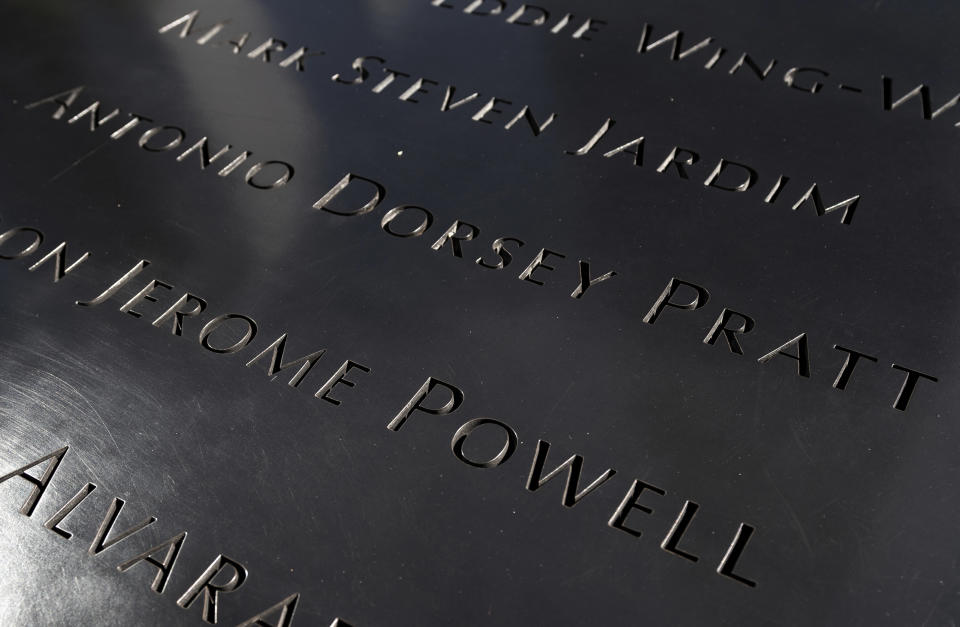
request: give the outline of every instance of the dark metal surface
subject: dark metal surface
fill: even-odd
[[[0,602],[1,624],[239,624],[286,600],[260,624],[441,625],[725,624],[950,625],[960,619],[958,558],[957,211],[956,6],[899,2],[632,3],[550,0],[543,27],[511,0],[499,15],[422,1],[79,3],[15,0],[2,8],[0,255],[0,330],[0,474]],[[130,559],[187,531],[159,593],[156,565]],[[325,349],[301,379],[298,364],[269,375],[270,347],[286,333],[283,363]],[[725,309],[750,318],[737,353],[715,325]],[[176,159],[202,138],[232,149],[202,169],[199,150]],[[54,283],[56,258],[35,266],[65,240],[65,269],[87,251],[89,256]],[[88,303],[142,259],[151,263],[102,302]],[[364,215],[347,216],[374,196],[367,178],[382,185],[381,201]],[[206,307],[196,316],[160,319],[183,295],[182,308]],[[250,328],[237,313],[257,323],[248,345],[218,354]],[[609,117],[615,120],[595,147],[574,155]],[[537,479],[575,454],[582,457],[535,490]],[[423,214],[428,209],[433,221],[422,235],[402,238]],[[503,269],[490,245],[500,237],[513,257]],[[582,464],[578,486],[564,496],[567,471]],[[616,274],[582,291],[581,275]],[[859,195],[857,203],[818,215],[815,182],[822,210]],[[153,297],[125,305],[154,278]],[[574,496],[609,469],[616,471],[581,498]],[[244,150],[253,153],[232,172],[222,169]],[[443,242],[448,226],[474,239]],[[350,64],[360,56],[370,75],[362,81]],[[190,32],[186,21],[158,30],[197,8]],[[722,158],[733,165],[705,186]],[[110,545],[149,516],[157,521]],[[639,52],[679,28],[683,36]],[[850,369],[846,348],[866,354]]]

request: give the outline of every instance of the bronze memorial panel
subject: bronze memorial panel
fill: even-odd
[[[956,625],[960,618],[960,522],[959,259],[960,82],[955,40],[960,4],[892,2],[628,2],[572,0],[409,0],[90,2],[7,0],[0,22],[7,62],[0,71],[3,198],[0,214],[0,427],[0,624],[5,625],[823,625]]]

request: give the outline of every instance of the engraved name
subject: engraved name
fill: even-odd
[[[346,217],[366,216],[377,207],[386,195],[386,188],[376,180],[349,173],[313,207]],[[672,276],[660,295],[641,319],[652,326],[667,309],[695,311],[705,307],[710,299],[710,292],[705,286]],[[707,345],[714,345],[722,338],[731,355],[744,356],[744,337],[756,328],[757,320],[750,315],[722,307],[701,341]],[[417,238],[423,235],[433,222],[430,212],[416,205],[401,205],[385,212],[380,222],[382,230],[397,237]],[[797,377],[810,378],[813,370],[806,331],[772,349],[765,348],[757,353],[757,364],[765,364],[778,357],[795,361]],[[480,230],[475,226],[457,220],[430,246],[434,251],[449,247],[455,257],[471,256],[466,250]],[[544,276],[558,267],[566,256],[562,253],[542,248],[517,277],[521,280],[543,286]],[[937,377],[894,362],[889,367],[905,374],[891,405],[894,409],[905,411],[920,381],[938,382]],[[516,250],[523,242],[513,237],[497,237],[490,246],[494,256],[475,258],[475,265],[500,272],[509,265]],[[831,383],[834,389],[845,391],[858,364],[879,361],[877,355],[833,344],[832,348],[845,356],[845,361]],[[588,261],[579,259],[579,282],[570,296],[579,299],[592,287],[616,276],[615,271],[593,274]],[[356,185],[362,185],[370,196],[355,194],[352,204],[331,206],[339,194]],[[394,222],[407,212],[414,214],[403,227],[394,226]]]
[[[116,119],[121,123],[108,134],[110,139],[118,141],[143,123],[150,128],[138,132],[137,145],[147,152],[177,152],[176,161],[182,162],[188,159],[197,159],[202,170],[219,161],[220,168],[216,174],[220,177],[227,177],[246,163],[253,153],[248,150],[241,150],[234,157],[226,157],[234,148],[229,144],[224,145],[211,155],[208,139],[205,135],[192,143],[186,141],[187,133],[181,127],[165,124],[152,126],[153,119],[130,111],[124,119],[117,107],[106,113],[106,106],[101,110],[101,102],[97,100],[66,118],[66,124],[80,123],[88,126],[91,132],[96,132],[104,125]],[[271,190],[286,185],[294,175],[293,166],[286,162],[278,160],[257,161],[245,169],[244,181],[250,187],[262,190]],[[43,106],[52,106],[51,118],[55,120],[63,119],[85,87],[80,85],[27,104],[24,109],[31,110]]]
[[[215,354],[226,355],[244,351],[256,338],[258,325],[252,317],[237,313],[220,314],[203,321],[207,300],[189,291],[183,291],[166,305],[159,302],[164,291],[175,295],[173,284],[154,278],[142,284],[139,277],[150,263],[142,258],[90,299],[74,301],[76,305],[88,310],[114,300],[132,285],[144,285],[132,296],[124,298],[118,311],[141,319],[153,308],[151,327],[167,330],[176,337],[195,335],[197,345]],[[499,419],[481,417],[468,419],[453,432],[450,451],[459,461],[479,469],[499,468],[514,455],[521,439],[513,428]],[[534,493],[553,478],[568,471],[562,502],[568,509],[605,484],[617,472],[610,467],[583,489],[579,485],[583,457],[577,454],[545,473],[551,443],[541,439],[537,443],[525,489]],[[465,397],[463,389],[431,376],[419,387],[386,426],[396,433],[416,414],[449,415],[461,408]],[[287,386],[297,388],[327,351],[321,350],[284,363],[284,352],[287,339],[286,332],[246,362],[246,366],[263,366],[271,381],[291,373]],[[668,492],[655,484],[637,479],[631,483],[619,505],[606,522],[608,526],[634,539],[643,534],[628,518],[637,510],[650,515],[655,510],[639,501],[644,490],[663,496]],[[177,602],[187,608],[203,591],[207,591],[203,619],[215,624],[218,588],[211,581],[226,563],[234,570],[237,588],[246,574],[238,562],[220,556]],[[0,259],[22,260],[40,252],[44,234],[33,227],[15,227],[0,234]],[[373,368],[347,358],[314,394],[315,398],[340,406],[343,389],[357,386],[356,374],[372,375]],[[756,527],[741,522],[715,572],[745,586],[756,587],[756,582],[735,569]],[[665,551],[695,563],[701,559],[691,548],[679,546],[700,505],[687,499],[660,547]],[[26,269],[35,271],[48,262],[52,265],[54,284],[72,275],[92,256],[87,251],[68,265],[67,242],[63,242]],[[506,440],[502,449],[486,460],[464,452],[464,443],[480,428],[500,428]],[[172,569],[174,539],[120,565],[123,571],[142,560],[160,569],[169,560]],[[292,621],[292,609],[285,609],[296,600],[291,596],[251,620],[265,624],[261,617],[278,612]],[[58,453],[38,460],[0,478],[0,483],[15,476],[36,483],[25,471],[56,456],[66,452],[66,447]],[[90,488],[67,503],[53,524],[60,522],[91,492]],[[168,558],[162,563],[150,556],[166,549]],[[44,474],[47,483],[55,470],[55,464]],[[127,532],[131,535],[150,522]],[[667,306],[656,304],[657,311]]]
[[[247,581],[250,572],[240,561],[218,553],[206,567],[184,590],[176,600],[176,604],[183,609],[189,609],[199,602],[201,619],[208,623],[218,624],[223,595],[234,593]],[[189,533],[184,530],[153,546],[133,555],[129,552],[116,565],[117,571],[124,573],[142,564],[135,572],[142,573],[148,568],[155,569],[150,589],[163,596]],[[18,513],[31,518],[68,452],[70,446],[64,446],[1,476],[0,484],[16,479],[26,483],[30,490]],[[87,552],[90,558],[103,560],[102,553],[121,543],[124,548],[143,530],[158,521],[154,515],[120,529],[117,524],[127,503],[123,498],[113,497],[106,507],[102,521],[92,537]],[[64,503],[41,524],[66,542],[77,539],[76,533],[63,526],[70,515],[79,508],[99,486],[89,481],[79,487],[76,494]],[[300,593],[295,593],[240,623],[237,627],[289,627],[301,598]],[[348,622],[336,617],[329,627],[352,627]]]
[[[492,240],[486,253],[469,249],[480,234],[480,227],[457,217],[429,246],[437,254],[449,250],[455,260],[468,255],[474,262],[474,267],[492,271],[504,271],[526,241],[514,235],[499,235]],[[374,178],[348,173],[313,204],[311,208],[347,218],[369,215],[382,203],[388,193],[386,187]],[[386,211],[380,220],[380,230],[390,236],[405,239],[419,239],[434,226],[434,214],[428,209],[416,204],[400,204]],[[699,284],[671,277],[666,289],[642,320],[652,325],[665,307],[692,310],[703,308],[709,298],[709,291]],[[723,308],[703,342],[712,345],[723,336],[731,354],[743,355],[739,338],[754,330],[757,321],[749,315]],[[517,279],[536,286],[544,286],[549,272],[556,270],[567,254],[541,246],[522,267]],[[812,370],[805,331],[771,351],[765,351],[756,359],[761,365],[779,356],[797,360],[797,375],[809,379]],[[722,159],[707,179],[708,184],[730,191],[744,186],[753,177],[752,168]],[[576,271],[576,282],[569,278],[570,297],[579,300],[594,286],[603,285],[618,275],[616,270],[594,273],[587,258],[579,257]],[[890,367],[907,374],[892,407],[904,411],[920,379],[937,382],[933,375],[893,362]],[[863,361],[878,362],[875,353],[833,346],[849,356],[833,383],[834,389],[845,390],[854,368]],[[45,105],[53,108],[51,118],[62,119],[83,87],[77,87],[25,105],[32,110]],[[857,200],[853,198],[829,207],[824,206],[815,184],[804,195],[800,202],[811,202],[819,214],[842,211],[841,221],[848,224]],[[282,161],[260,162],[281,167],[280,177],[272,182],[258,182],[257,176],[265,169],[259,163],[248,170],[247,183],[262,190],[288,184],[294,167]],[[696,162],[696,153],[675,148],[659,169],[674,168],[682,178],[686,176],[686,166]],[[210,158],[205,137],[177,157],[182,161],[196,151],[202,168],[229,149],[229,145]],[[91,131],[98,129],[99,100],[67,120],[89,116]],[[642,136],[612,152],[634,155],[634,161],[642,159]],[[180,320],[185,316],[200,314],[206,305],[191,305],[192,315],[181,311],[167,312],[165,320],[175,316],[174,332],[178,334]],[[737,169],[747,174],[747,181],[734,188],[727,174],[724,186],[717,183],[725,174]],[[679,304],[672,300],[680,288],[696,290],[696,297],[691,303]],[[613,124],[608,120],[580,151],[588,151]],[[156,288],[173,289],[160,280],[156,285],[146,287],[142,299],[153,301],[151,294]],[[0,257],[12,259],[34,253],[39,243],[34,242],[12,257]],[[186,293],[178,302],[180,307],[203,300]],[[14,229],[0,235],[0,246],[21,232]],[[767,197],[776,197],[786,182],[782,176]],[[256,332],[255,322],[250,321],[249,338],[235,350],[245,347]],[[157,134],[146,131],[137,144],[145,145]],[[244,151],[226,166],[246,159],[250,151]],[[117,131],[137,123],[136,115]],[[24,233],[33,232],[42,239],[42,233],[24,226]],[[350,200],[345,202],[340,194],[350,195]],[[360,185],[366,191],[356,191]]]
[[[745,74],[765,84],[770,76],[779,76],[781,80],[769,83],[785,85],[793,93],[820,94],[828,81],[841,93],[855,95],[867,93],[866,89],[830,78],[831,72],[808,64],[785,67],[777,58],[743,52],[733,52],[712,36],[690,38],[684,30],[678,29],[668,32],[664,29],[657,32],[653,24],[644,22],[639,28],[638,44],[634,52],[639,55],[646,55],[651,52],[660,59],[685,64],[702,63],[702,68],[709,71],[722,71],[727,76]],[[511,25],[529,27],[531,31],[542,30],[554,35],[569,32],[566,27],[576,22],[572,14],[566,13],[559,17],[552,17],[549,10],[536,5],[495,0],[429,0],[429,6],[457,10],[449,14],[493,19]],[[951,111],[960,101],[960,93],[938,103],[933,100],[930,87],[922,82],[910,88],[895,89],[893,78],[881,73],[875,84],[877,90],[870,103],[879,103],[882,111],[893,111],[904,105],[913,106],[922,120],[932,121]],[[575,40],[590,41],[595,38],[586,34],[600,32],[609,22],[587,17],[571,36]],[[951,121],[953,128],[960,128],[960,121]]]
[[[238,353],[253,344],[259,326],[251,316],[228,312],[205,318],[207,300],[185,289],[175,293],[173,284],[154,277],[141,284],[138,276],[151,264],[142,258],[89,299],[76,301],[77,306],[87,309],[105,304],[126,292],[118,312],[140,319],[146,315],[150,325],[178,337],[195,336],[197,345],[220,356]],[[449,449],[458,460],[477,469],[499,468],[518,451],[520,436],[509,424],[496,418],[481,416],[468,419],[453,432]],[[66,240],[41,254],[44,234],[34,227],[17,226],[0,233],[0,260],[24,260],[30,273],[45,267],[51,270],[54,285],[85,267],[92,254],[86,250],[70,261]],[[550,442],[538,438],[525,488],[532,493],[566,470],[567,478],[561,503],[568,509],[607,484],[617,472],[610,466],[583,488],[579,487],[584,458],[576,453],[547,472]],[[216,624],[219,595],[237,589],[247,576],[243,564],[220,554],[177,600],[179,606],[188,608],[203,594],[202,619]],[[432,375],[419,387],[386,426],[398,433],[411,417],[422,414],[444,417],[459,410],[465,399],[464,390]],[[290,373],[287,385],[297,389],[326,352],[325,348],[288,361],[284,355],[288,336],[286,332],[260,349],[245,365],[263,367],[271,381]],[[665,496],[668,490],[649,480],[633,479],[606,525],[635,539],[643,534],[636,522],[637,511],[649,515],[655,511],[648,500],[652,495]],[[695,311],[704,307],[711,297],[705,287],[673,277],[642,320],[652,326],[668,309]],[[20,512],[30,516],[69,447],[64,447],[0,477],[0,484],[16,477],[35,486]],[[122,572],[142,562],[158,570],[151,589],[161,594],[187,533],[183,532],[117,565]],[[668,553],[696,564],[704,549],[682,543],[700,506],[693,500],[686,498],[668,533],[660,541],[660,547]],[[372,368],[352,359],[345,359],[312,395],[333,406],[340,405],[343,392],[373,372]],[[738,568],[756,527],[742,521],[715,568],[717,573],[747,587],[756,587],[757,582]],[[710,346],[722,337],[732,354],[742,354],[741,339],[756,325],[751,316],[724,308],[703,341]],[[156,520],[154,516],[123,531],[112,532],[125,501],[114,497],[90,549],[92,557],[138,532]],[[796,362],[798,376],[810,377],[811,367],[805,332],[759,357],[761,365],[778,357]],[[44,524],[47,528],[68,540],[72,534],[60,525],[97,487],[89,481]],[[503,447],[485,457],[463,448],[472,434],[480,429],[498,429],[503,435]],[[291,595],[244,623],[266,625],[272,616],[278,625],[290,625],[298,595]],[[907,373],[893,406],[904,411],[920,380],[933,381],[937,378],[895,363],[892,367]],[[878,361],[876,357],[857,350],[833,346],[848,356],[832,387],[845,390],[858,363]],[[214,583],[215,576],[224,571],[232,573],[227,583]],[[26,472],[45,463],[40,479]],[[159,303],[164,292],[172,296],[166,304]],[[131,297],[128,287],[142,285]],[[35,254],[40,258],[29,264]]]
[[[503,130],[510,131],[518,126],[527,128],[533,138],[542,137],[547,130],[556,128],[560,115],[555,112],[535,114],[531,105],[515,105],[514,100],[468,90],[459,90],[455,84],[425,77],[419,72],[396,68],[382,56],[362,55],[354,58],[348,69],[337,71],[330,78],[333,83],[359,89],[368,87],[371,94],[393,96],[390,100],[427,106],[444,115],[455,115],[462,112],[473,122],[490,126],[503,124]],[[798,186],[793,182],[784,194],[791,177],[782,173],[760,175],[756,167],[731,161],[718,155],[702,159],[700,151],[660,141],[666,144],[653,161],[655,174],[675,175],[675,180],[697,180],[710,190],[737,194],[762,190],[766,193],[750,194],[768,206],[779,203],[794,211],[804,208],[819,217],[838,211],[841,224],[850,225],[862,195],[856,194],[839,201],[824,202],[819,184],[809,180]],[[248,50],[244,47],[252,40],[250,31],[233,38],[224,32],[229,20],[222,20],[210,26],[198,27],[199,10],[195,10],[160,27],[158,33],[176,33],[180,39],[195,38],[197,45],[225,47],[233,54],[302,72],[306,70],[305,58],[326,55],[321,51],[311,51],[303,45],[287,56],[287,42],[271,35]],[[596,146],[616,122],[609,116],[596,131],[577,143],[578,148],[568,148],[578,137],[557,137],[557,150],[568,156],[583,157]],[[632,134],[606,147],[602,157],[626,156],[635,166],[644,166],[645,135]],[[577,39],[585,39],[602,22],[588,18],[572,35]],[[468,13],[478,15],[480,4],[473,2]],[[511,23],[522,23],[523,12]],[[560,20],[564,28],[572,17],[567,15],[567,21]]]
[[[205,136],[185,148],[182,143],[187,133],[175,125],[152,126],[141,134],[136,145],[150,152],[178,151],[177,162],[192,162],[204,171],[218,159],[225,165],[216,173],[220,177],[228,177],[245,163],[252,154],[250,150],[242,150],[232,158],[228,156],[233,148],[228,143],[211,155],[209,139]],[[348,173],[311,206],[315,209],[341,216],[359,216],[369,213],[386,198],[386,188],[373,179]],[[74,103],[86,87],[78,86],[25,105],[27,110],[49,110],[53,120],[65,120],[69,124],[88,118],[90,132],[96,132],[119,114],[118,108],[104,116],[100,116],[101,101],[95,101],[69,117],[68,113],[77,108]],[[387,211],[380,223],[381,231],[391,236],[403,239],[421,237],[436,226],[434,212],[424,207],[409,204],[396,206]],[[248,186],[262,190],[271,190],[288,184],[293,177],[294,167],[285,161],[269,160],[256,163],[247,169],[244,180]],[[479,240],[480,228],[467,220],[455,218],[429,247],[442,255],[448,248],[454,258],[463,257],[464,242]],[[490,244],[491,255],[476,257],[477,268],[501,270],[510,265],[519,254],[517,250],[528,243],[522,238],[512,235],[495,237]],[[566,258],[565,254],[542,247],[537,252],[529,254],[518,277],[529,284],[543,287],[545,273],[554,269],[550,262]],[[581,299],[589,288],[616,276],[616,270],[592,275],[589,260],[580,258],[576,269],[569,272],[568,287],[572,298]],[[140,123],[150,119],[137,114],[130,114],[130,119],[121,123],[108,136],[114,140],[120,140]],[[357,207],[349,206],[341,195],[352,196],[359,185],[372,186],[374,197]],[[165,132],[167,141],[157,139]]]

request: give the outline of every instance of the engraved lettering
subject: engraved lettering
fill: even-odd
[[[244,151],[218,172],[218,176],[222,177],[226,177],[246,161],[246,160],[252,153],[248,151]]]
[[[96,488],[95,484],[87,483],[75,495],[44,523],[44,527],[66,539],[72,538],[72,533],[59,527],[59,524]]]
[[[721,158],[717,166],[710,174],[704,182],[705,186],[717,188],[727,191],[740,192],[744,192],[750,189],[756,181],[758,177],[757,172],[748,166]],[[740,168],[747,178],[737,185],[728,184],[724,185],[717,182],[721,175],[730,167]]]
[[[244,46],[248,40],[251,33],[249,32],[245,32],[236,40],[229,40],[227,43],[231,44],[232,48],[231,49],[233,54],[239,54]]]
[[[652,24],[644,23],[637,52],[642,54],[662,45],[672,42],[672,47],[669,59],[674,61],[681,60],[709,46],[713,39],[712,37],[708,37],[693,45],[686,50],[682,50],[683,31],[678,30],[674,31],[658,40],[651,43],[649,41],[652,34]]]
[[[639,137],[630,141],[603,154],[604,158],[610,158],[623,153],[635,156],[633,162],[635,166],[642,166],[643,162],[644,137]]]
[[[109,540],[106,538],[110,534],[116,521],[120,514],[125,503],[122,499],[114,497],[104,517],[88,550],[90,555],[96,555],[154,523],[157,519],[151,516],[121,532]]]
[[[277,188],[284,185],[293,177],[294,169],[291,165],[282,161],[274,160],[269,160],[258,163],[251,167],[248,171],[245,177],[246,183],[255,188],[264,190]],[[255,180],[258,174],[270,166],[279,166],[282,172],[278,177],[271,182],[267,183],[259,182]]]
[[[538,122],[533,115],[528,106],[524,106],[512,120],[505,125],[505,129],[509,130],[521,119],[525,120],[529,126],[534,136],[538,136],[557,118],[557,114],[551,113],[543,123]]]
[[[576,289],[571,293],[571,297],[577,299],[581,298],[586,291],[592,286],[607,280],[617,275],[615,271],[610,271],[604,274],[594,278],[590,277],[589,261],[579,260],[579,268],[580,280]]]
[[[130,559],[118,565],[117,570],[121,572],[126,572],[138,563],[145,562],[155,567],[158,571],[154,577],[151,587],[153,591],[159,594],[163,592],[185,539],[188,533],[184,531]],[[165,550],[163,559],[157,560],[153,555]]]
[[[657,173],[662,173],[673,164],[681,178],[685,179],[689,178],[684,165],[692,165],[699,160],[699,155],[695,152],[679,147],[675,147],[664,161],[657,169]],[[685,153],[686,157],[681,157],[681,153]]]
[[[188,317],[196,316],[205,310],[207,304],[205,300],[195,295],[186,292],[179,300],[152,322],[153,326],[158,327],[162,326],[172,319],[171,333],[178,336],[182,336],[182,326],[183,318]],[[192,301],[193,304],[189,309],[185,307]]]
[[[748,54],[743,53],[729,71],[731,75],[735,74],[741,67],[745,66],[749,67],[752,71],[760,80],[764,80],[777,63],[777,59],[772,59],[763,70]]]
[[[161,152],[174,149],[181,144],[186,134],[184,130],[178,127],[167,125],[162,126],[153,127],[142,134],[138,141],[138,145],[145,150],[153,152]],[[165,131],[173,131],[176,135],[166,143],[159,146],[150,146],[148,144],[152,138]]]
[[[109,286],[95,298],[89,301],[76,301],[77,306],[96,306],[106,301],[119,291],[124,285],[139,274],[146,266],[150,264],[149,260],[142,259],[115,282]]]
[[[574,14],[566,13],[550,30],[550,34],[558,34],[571,22],[574,17]]]
[[[723,55],[724,55],[726,51],[724,48],[720,47],[714,53],[704,66],[705,69],[712,69]]]
[[[455,433],[451,441],[451,449],[454,455],[461,461],[471,466],[482,468],[491,468],[499,466],[507,460],[517,448],[518,442],[518,435],[510,426],[498,420],[490,418],[477,418],[464,423]],[[506,441],[503,447],[495,456],[488,460],[479,462],[468,458],[463,451],[463,446],[467,438],[478,428],[483,425],[496,425],[505,433]]]
[[[339,73],[335,74],[330,78],[334,81],[345,84],[361,84],[368,79],[371,71],[363,64],[371,60],[380,63],[386,63],[385,59],[374,56],[365,57],[361,56],[356,58],[352,63],[351,68],[357,72],[357,76],[350,80],[343,79]]]
[[[13,239],[17,234],[24,233],[33,233],[33,241],[19,251],[13,254],[0,254],[0,259],[11,260],[22,258],[33,254],[38,250],[43,240],[43,235],[39,230],[29,227],[16,227],[6,231],[0,235],[0,246]]]
[[[439,85],[439,82],[424,78],[418,78],[411,86],[398,97],[399,100],[415,103],[421,102],[418,100],[413,98],[413,96],[419,93],[425,94],[430,92],[424,88],[424,85]]]
[[[199,339],[201,346],[213,352],[221,354],[233,353],[239,351],[251,342],[255,336],[257,331],[257,326],[255,321],[244,315],[231,313],[218,316],[207,323],[200,332]],[[214,347],[210,342],[210,335],[217,329],[224,324],[228,323],[231,320],[242,320],[245,328],[243,336],[236,340],[233,344],[223,347]]]
[[[348,173],[329,191],[313,204],[313,208],[322,210],[342,216],[351,216],[362,215],[370,212],[385,198],[386,190],[381,184],[371,179],[354,174]],[[357,209],[350,211],[330,208],[328,204],[355,180],[362,181],[372,186],[374,190],[374,194],[372,198]]]
[[[661,544],[661,548],[666,551],[687,559],[693,562],[697,562],[699,558],[694,555],[679,548],[678,545],[683,535],[686,531],[694,517],[699,505],[691,501],[687,500],[673,525]]]
[[[588,494],[598,488],[615,474],[615,470],[609,468],[582,490],[578,492],[579,482],[584,459],[579,455],[573,455],[546,475],[541,477],[550,446],[549,442],[538,440],[533,462],[526,486],[527,490],[534,491],[541,487],[547,482],[567,469],[567,479],[562,500],[564,507],[572,507]]]
[[[620,530],[638,538],[642,535],[641,530],[626,526],[626,520],[632,509],[637,509],[648,514],[652,514],[654,510],[643,505],[637,504],[637,500],[644,490],[650,490],[662,496],[666,495],[665,491],[651,484],[638,480],[634,480],[623,499],[608,522],[609,527]]]
[[[472,117],[474,121],[487,124],[492,124],[492,120],[485,119],[485,116],[489,113],[503,113],[501,109],[496,108],[496,105],[500,104],[504,104],[508,105],[513,103],[510,101],[494,97],[493,97],[475,113]]]
[[[430,246],[432,250],[439,251],[449,240],[454,257],[462,257],[461,242],[473,240],[479,233],[479,228],[468,223],[456,219],[451,226]],[[460,233],[461,230],[466,232]]]
[[[758,359],[758,363],[766,363],[778,355],[781,355],[796,360],[797,362],[798,375],[804,377],[810,377],[810,363],[808,354],[807,337],[805,332],[801,334],[763,356]],[[785,352],[785,350],[795,346],[797,350],[797,355]]]
[[[285,68],[295,64],[297,71],[301,72],[305,71],[304,59],[309,56],[322,56],[325,54],[323,51],[309,52],[307,47],[300,47],[298,50],[279,62],[278,66]]]
[[[725,308],[724,308],[717,320],[704,339],[702,343],[713,345],[722,333],[725,338],[731,352],[735,354],[742,355],[743,351],[736,334],[745,334],[751,331],[755,325],[755,321],[750,317],[744,314]],[[742,321],[738,328],[730,328],[726,326],[735,315]]]
[[[179,38],[184,39],[190,35],[200,10],[195,10],[159,28],[158,33],[163,34],[180,27]],[[216,23],[197,38],[198,45],[204,45],[214,37],[225,27],[229,20]]]
[[[935,119],[941,114],[957,105],[960,100],[960,93],[954,96],[934,111],[928,86],[920,84],[896,100],[893,100],[893,85],[891,77],[882,76],[882,101],[883,109],[889,111],[897,108],[915,97],[920,97],[922,115],[925,120]]]
[[[269,355],[270,359],[267,369],[267,374],[273,381],[277,374],[290,367],[300,365],[299,369],[294,373],[288,382],[289,387],[297,387],[315,364],[325,353],[327,349],[322,349],[283,364],[283,359],[287,334],[286,332],[246,364],[248,368]]]
[[[521,4],[519,9],[508,17],[506,23],[515,24],[521,26],[541,26],[546,23],[549,18],[549,14],[546,9],[533,5]],[[536,13],[535,17],[524,20],[522,19],[526,13],[531,11]]]
[[[566,258],[563,254],[543,248],[542,248],[530,263],[521,273],[518,277],[521,280],[530,282],[542,286],[543,282],[533,278],[533,272],[542,267],[545,270],[555,270],[555,268],[543,262],[551,255],[560,258]]]
[[[210,41],[228,24],[230,20],[223,20],[225,21],[218,22],[208,29],[195,40],[198,45],[204,45]]]
[[[474,0],[464,8],[463,12],[469,14],[480,16],[498,15],[505,9],[506,5],[505,0]],[[476,10],[489,3],[493,3],[491,7],[487,10],[482,12]]]
[[[26,481],[34,486],[30,494],[19,509],[20,513],[26,516],[31,516],[39,500],[43,494],[62,460],[69,448],[68,445],[0,477],[0,484],[12,478],[17,477]],[[48,463],[39,480],[25,472],[48,461]]]
[[[394,418],[390,422],[387,426],[388,430],[398,431],[414,411],[418,410],[431,415],[447,415],[459,408],[464,399],[464,392],[453,385],[429,376],[426,381]],[[434,389],[440,386],[446,389],[451,397],[440,407],[427,407],[422,404]]]
[[[95,131],[102,125],[120,114],[120,109],[115,109],[104,117],[100,117],[99,111],[100,105],[100,101],[96,101],[67,120],[68,124],[73,124],[80,120],[85,116],[89,116],[89,122],[90,132]]]
[[[62,242],[27,269],[30,271],[34,271],[48,261],[53,261],[54,274],[53,281],[58,282],[82,263],[91,256],[89,252],[85,252],[67,267],[66,262],[66,242]]]
[[[270,58],[271,52],[281,52],[286,49],[286,42],[270,37],[261,44],[249,52],[247,56],[248,58],[253,59],[260,57],[263,62],[269,62]]]
[[[195,10],[159,28],[158,32],[162,34],[181,26],[179,37],[184,38],[188,37],[198,14],[199,14],[199,10]]]
[[[296,606],[300,596],[298,593],[289,596],[273,606],[240,624],[238,627],[260,627],[268,625],[272,627],[290,627]],[[269,624],[265,622],[265,619],[279,613],[276,624]]]
[[[513,257],[511,253],[507,248],[505,244],[507,242],[515,243],[519,247],[523,246],[524,242],[518,239],[510,237],[502,237],[494,240],[491,246],[493,252],[497,254],[498,260],[496,263],[492,264],[485,261],[482,256],[477,258],[474,262],[483,267],[491,269],[502,269],[511,263]]]
[[[717,573],[731,578],[750,587],[756,587],[757,583],[753,581],[734,573],[734,569],[755,529],[749,525],[741,523],[735,535],[734,539],[720,563],[717,569]]]
[[[613,118],[607,118],[594,135],[583,145],[578,149],[574,151],[563,151],[567,154],[578,156],[582,156],[588,153],[596,144],[616,123]],[[637,154],[635,151],[633,154]]]
[[[410,76],[409,74],[387,68],[382,69],[386,75],[386,77],[373,87],[371,91],[378,94],[383,92],[387,87],[393,83],[398,76],[406,78]]]
[[[388,233],[400,238],[417,237],[421,235],[432,225],[433,219],[432,213],[422,207],[411,205],[402,205],[393,208],[386,212],[381,221],[381,228]],[[409,231],[403,232],[393,229],[392,223],[408,211],[418,211],[422,213],[423,217],[419,224],[413,229]]]
[[[652,307],[643,318],[643,322],[653,325],[666,307],[670,307],[687,310],[695,310],[705,305],[709,299],[709,292],[704,288],[698,285],[673,277],[669,281],[666,287]],[[686,286],[693,289],[696,293],[694,300],[688,303],[675,303],[671,299],[681,286]]]
[[[122,137],[135,127],[138,126],[141,121],[148,122],[152,122],[152,119],[133,113],[129,113],[130,119],[123,125],[110,134],[110,138],[116,140]]]
[[[816,183],[814,183],[804,195],[791,207],[795,211],[808,201],[812,201],[818,216],[823,216],[831,212],[838,210],[843,210],[841,217],[841,223],[847,225],[851,223],[854,212],[860,199],[860,194],[837,203],[829,207],[825,207],[821,197]]]
[[[846,348],[838,345],[834,345],[834,349],[847,353],[847,356],[836,379],[833,384],[834,388],[841,390],[845,389],[854,370],[860,359],[863,358],[876,363],[879,359],[872,356],[855,350]]]
[[[345,378],[347,373],[352,369],[356,369],[369,374],[370,368],[351,360],[346,360],[329,380],[315,393],[315,397],[328,402],[334,405],[340,405],[341,401],[335,398],[328,396],[329,392],[338,384],[342,384],[348,387],[354,387],[356,383]]]
[[[932,382],[939,381],[936,377],[894,363],[891,367],[895,369],[903,371],[907,373],[905,380],[894,402],[893,407],[904,412],[913,393],[920,378],[926,379]]]
[[[132,309],[133,306],[144,301],[155,302],[159,300],[151,295],[154,289],[161,287],[168,290],[173,289],[173,286],[157,279],[153,279],[147,283],[145,287],[123,305],[121,306],[119,310],[139,319],[143,314]]]
[[[224,146],[210,158],[208,147],[208,139],[205,135],[199,141],[175,158],[179,162],[184,161],[192,152],[196,152],[200,155],[201,169],[205,169],[213,162],[231,150],[232,146],[228,144]]]
[[[586,41],[590,41],[593,39],[587,36],[588,33],[595,33],[599,31],[598,26],[605,25],[605,21],[589,18],[584,21],[584,23],[571,35],[573,39],[580,39]]]
[[[784,78],[785,84],[792,88],[809,93],[814,94],[820,91],[824,87],[822,83],[815,81],[811,84],[807,85],[797,83],[797,75],[803,72],[809,72],[817,74],[825,78],[829,76],[828,72],[816,68],[806,67],[795,67],[790,69],[785,73]]]
[[[203,573],[184,593],[177,601],[177,605],[185,609],[189,608],[199,596],[203,593],[202,611],[201,616],[207,623],[217,623],[219,598],[220,593],[228,593],[236,590],[245,582],[247,575],[247,569],[240,563],[221,554],[217,556]],[[229,580],[222,584],[213,583],[215,576],[229,568],[232,572]]]
[[[45,104],[53,104],[58,106],[51,115],[51,118],[59,121],[76,99],[79,94],[86,88],[81,85],[28,104],[23,108],[30,110]]]
[[[789,177],[781,175],[778,178],[776,182],[764,199],[764,202],[770,204],[774,203],[785,185],[789,181]]]
[[[479,97],[479,94],[475,92],[456,101],[453,101],[453,96],[456,90],[453,85],[449,85],[446,91],[440,108],[441,112],[451,110],[468,103]]]

